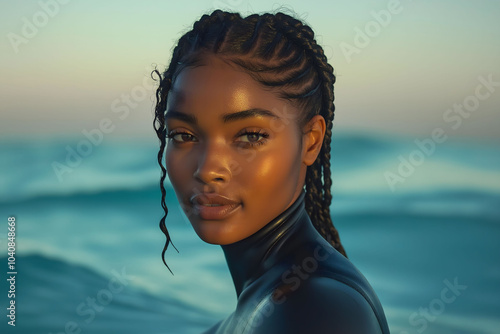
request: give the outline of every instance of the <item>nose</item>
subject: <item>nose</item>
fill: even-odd
[[[232,174],[228,162],[230,158],[225,152],[223,144],[206,144],[204,149],[201,153],[198,162],[198,167],[193,175],[195,179],[204,184],[217,183],[227,183],[231,178]]]

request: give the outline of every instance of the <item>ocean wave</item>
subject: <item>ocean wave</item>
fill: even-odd
[[[71,321],[83,331],[94,333],[108,333],[112,332],[129,333],[199,333],[210,326],[215,320],[210,317],[207,311],[192,305],[188,305],[172,297],[156,297],[133,285],[134,277],[127,274],[126,268],[111,269],[109,275],[104,275],[89,268],[59,259],[36,254],[17,256],[16,298],[17,314],[16,333],[59,332]],[[7,281],[3,279],[0,285],[3,291],[8,291]],[[2,257],[0,263],[7,264],[7,257]],[[2,326],[7,327],[6,321],[2,321]]]
[[[412,166],[402,166],[404,160],[410,161],[411,152],[415,151],[415,145],[409,138],[404,141],[388,137],[373,137],[366,135],[358,135],[336,134],[332,146],[332,170],[333,192],[338,194],[379,195],[391,193],[396,197],[406,193],[416,193],[446,190],[451,191],[460,191],[464,189],[480,192],[500,193],[500,151],[496,146],[464,144],[460,146],[456,144],[441,144],[435,154],[429,156],[420,164]],[[161,172],[156,160],[157,144],[144,141],[109,141],[94,148],[91,153],[80,161],[69,166],[67,162],[69,152],[78,148],[78,141],[70,140],[38,140],[12,141],[0,143],[0,153],[4,158],[0,163],[0,202],[8,203],[47,196],[70,196],[114,190],[135,190],[153,187],[158,187]],[[171,186],[167,177],[165,186]]]
[[[497,192],[477,191],[466,189],[459,189],[455,190],[428,190],[403,193],[404,194],[383,194],[373,195],[369,193],[361,194],[352,194],[336,195],[334,194],[331,207],[331,212],[334,217],[338,215],[384,215],[400,217],[403,214],[407,216],[413,216],[446,217],[447,220],[451,217],[479,217],[486,221],[498,222],[498,217],[500,217],[500,197]]]
[[[91,153],[78,162],[72,158],[67,160],[69,151],[77,149],[78,141],[70,140],[62,141],[44,140],[16,142],[5,142],[0,145],[0,152],[4,158],[0,164],[0,185],[0,201],[24,200],[35,197],[52,196],[65,196],[80,193],[98,192],[113,189],[137,189],[158,184],[160,169],[155,161],[157,148],[150,143],[138,141],[132,143],[127,141],[121,142],[110,141],[95,147]]]

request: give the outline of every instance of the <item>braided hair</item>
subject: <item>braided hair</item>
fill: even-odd
[[[216,54],[239,66],[265,87],[276,89],[280,97],[292,101],[303,111],[297,120],[300,130],[315,115],[322,115],[326,123],[326,131],[320,153],[314,163],[306,169],[306,185],[305,208],[315,228],[335,249],[345,256],[346,254],[330,216],[331,190],[330,146],[334,113],[334,97],[333,86],[335,79],[333,68],[328,62],[321,46],[316,43],[313,30],[299,20],[281,12],[274,14],[254,14],[243,18],[237,13],[215,10],[209,15],[205,14],[194,24],[192,29],[182,36],[173,51],[170,64],[162,75],[155,69],[152,74],[159,76],[159,86],[156,92],[155,118],[153,125],[160,142],[160,146],[157,159],[161,169],[160,187],[162,195],[161,204],[165,213],[160,222],[160,228],[167,238],[162,254],[162,260],[167,267],[164,257],[166,249],[172,241],[164,222],[168,213],[165,201],[166,191],[164,185],[166,170],[162,162],[166,141],[165,113],[167,104],[167,96],[177,75],[186,67],[201,63],[205,54]]]

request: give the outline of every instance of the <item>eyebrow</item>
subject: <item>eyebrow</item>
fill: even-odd
[[[250,118],[255,117],[268,117],[280,120],[280,118],[269,110],[258,108],[253,108],[251,109],[245,110],[233,113],[228,113],[224,114],[220,117],[223,123],[228,123],[236,121]],[[196,116],[184,113],[174,110],[169,110],[165,115],[165,120],[170,119],[177,119],[194,125],[198,124],[198,120]]]

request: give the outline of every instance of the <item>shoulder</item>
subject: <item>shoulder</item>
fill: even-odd
[[[291,292],[279,286],[268,299],[259,307],[261,315],[261,325],[257,333],[311,333],[320,334],[324,333],[377,334],[382,333],[378,320],[370,305],[360,292],[348,285],[329,277],[311,276],[301,282],[300,286]]]

